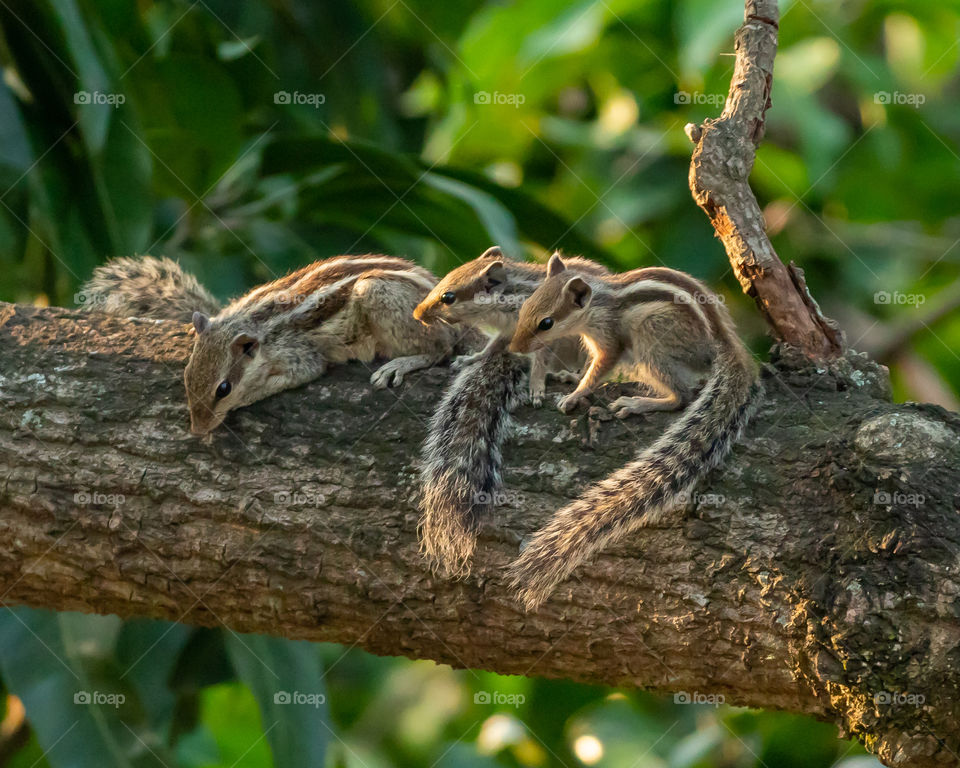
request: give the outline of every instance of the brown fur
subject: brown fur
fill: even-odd
[[[189,323],[194,312],[215,313],[220,309],[220,303],[191,274],[184,272],[176,262],[164,257],[139,256],[118,258],[96,268],[91,277],[76,294],[77,303],[85,310],[105,312],[115,316],[174,320]]]
[[[370,377],[375,388],[400,384],[407,373],[431,365],[451,353],[454,334],[445,327],[428,329],[413,319],[412,311],[436,281],[427,271],[403,259],[383,256],[341,256],[317,262],[241,296],[212,318],[195,317],[197,339],[184,376],[193,434],[204,435],[216,428],[230,410],[250,404],[282,390],[301,385],[323,374],[329,364],[354,360],[370,363],[378,356],[389,360]],[[217,389],[224,380],[231,385],[227,397],[217,397]]]
[[[510,580],[528,610],[535,610],[568,575],[592,553],[645,524],[658,519],[682,502],[704,474],[721,462],[739,436],[762,395],[755,364],[733,329],[732,321],[721,301],[691,276],[662,268],[651,268],[608,277],[578,274],[559,261],[551,264],[550,276],[522,307],[511,351],[531,351],[570,335],[580,335],[591,356],[590,366],[575,391],[559,401],[561,410],[569,411],[586,398],[612,369],[629,364],[655,396],[621,397],[610,406],[617,416],[690,407],[653,445],[641,451],[638,457],[553,516],[510,567]],[[553,326],[545,331],[539,327],[545,317],[553,318]]]
[[[427,325],[444,324],[481,328],[491,335],[484,351],[456,361],[461,371],[448,388],[433,417],[423,452],[421,479],[422,490],[420,532],[422,549],[436,568],[451,576],[468,575],[478,519],[490,509],[490,500],[500,488],[501,446],[506,433],[510,412],[521,396],[523,358],[502,353],[514,330],[521,303],[533,293],[546,275],[546,266],[506,260],[499,248],[491,248],[478,258],[454,270],[440,280],[415,310],[415,317]],[[535,406],[542,401],[547,373],[574,378],[585,357],[577,338],[564,339],[532,356],[528,389]],[[582,259],[570,260],[590,274],[606,274],[605,268]],[[455,294],[456,301],[446,305],[441,299],[447,292]]]

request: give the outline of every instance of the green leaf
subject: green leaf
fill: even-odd
[[[159,64],[143,60],[128,75],[130,90],[136,93],[143,138],[152,151],[158,192],[183,198],[191,204],[210,190],[241,155],[243,146],[241,101],[237,86],[228,75],[222,63],[187,54],[173,53]]]
[[[118,633],[116,643],[116,660],[122,671],[122,679],[134,687],[151,723],[163,733],[163,741],[167,740],[177,700],[176,694],[171,690],[170,679],[178,660],[179,655],[186,645],[193,630],[185,625],[161,621],[139,619],[124,622]]]
[[[113,650],[120,628],[120,619],[68,613],[61,614],[19,607],[0,611],[0,670],[9,689],[23,701],[25,709],[52,768],[102,768],[105,764],[122,768],[160,768],[173,764],[156,731],[150,728],[144,717],[135,689],[124,684],[121,670],[113,661]]]
[[[444,193],[466,202],[476,214],[490,235],[492,243],[500,245],[508,253],[519,253],[520,247],[517,238],[517,225],[509,210],[492,195],[462,182],[441,175],[428,172],[423,175],[423,182]]]
[[[225,638],[227,650],[240,679],[249,686],[258,702],[266,732],[277,768],[312,768],[323,765],[329,738],[332,732],[326,700],[326,688],[318,651],[313,644],[260,635],[239,635],[229,631]]]
[[[78,92],[109,94],[113,94],[111,80],[96,50],[86,23],[74,0],[59,0],[51,4],[64,37],[79,80]],[[108,103],[85,103],[76,101],[77,115],[84,140],[90,152],[96,155],[103,149],[113,116],[114,108]]]
[[[33,161],[33,155],[21,115],[13,93],[6,85],[0,83],[0,174],[0,180],[6,189],[15,182]]]
[[[137,123],[130,109],[120,108],[111,126],[107,142],[101,155],[90,158],[104,216],[109,224],[113,254],[130,254],[142,252],[149,246],[153,223],[153,205],[151,185],[152,165],[150,151],[144,141],[137,134]]]
[[[534,196],[521,189],[512,189],[503,187],[482,174],[458,168],[438,167],[433,172],[466,182],[496,198],[514,216],[522,239],[539,244],[548,249],[559,248],[572,253],[589,257],[608,264],[613,262],[612,256],[593,241],[579,233],[568,220],[537,200]]]

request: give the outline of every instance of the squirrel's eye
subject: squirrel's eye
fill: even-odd
[[[218,385],[215,394],[216,399],[221,399],[227,396],[231,391],[232,387],[229,381],[225,380]]]
[[[553,327],[554,323],[554,319],[551,317],[546,317],[541,320],[538,325],[538,329],[542,331],[546,331]]]
[[[456,294],[453,292],[445,292],[441,297],[441,302],[446,305],[452,305],[456,300]]]

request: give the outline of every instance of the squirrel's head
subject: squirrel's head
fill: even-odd
[[[570,273],[559,255],[555,254],[549,260],[546,279],[523,304],[520,310],[517,327],[509,348],[511,352],[526,353],[535,351],[555,339],[580,333],[592,298],[592,288],[582,277]]]
[[[194,312],[193,322],[196,333],[195,345],[184,374],[191,423],[190,430],[193,435],[204,436],[220,425],[229,411],[261,399],[257,393],[262,377],[262,357],[260,353],[260,340],[255,334],[239,330],[231,319],[212,319],[199,312]]]
[[[456,324],[482,320],[489,315],[491,308],[500,306],[494,299],[495,290],[507,283],[504,255],[499,247],[493,246],[479,257],[449,272],[414,310],[414,317],[426,325],[438,321]]]

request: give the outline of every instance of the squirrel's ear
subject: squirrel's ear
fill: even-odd
[[[486,279],[488,288],[507,282],[506,272],[503,260],[495,260],[485,267],[483,275]]]
[[[503,252],[499,246],[492,246],[483,253],[480,258],[495,257],[499,259],[503,259]]]
[[[249,357],[254,357],[259,346],[259,340],[253,336],[245,333],[241,333],[235,336],[231,344],[231,349],[236,356],[245,355]]]
[[[547,266],[547,278],[552,277],[565,271],[565,266],[558,252],[555,252],[550,259]]]
[[[564,288],[565,294],[574,305],[581,309],[585,309],[589,303],[592,295],[592,290],[588,283],[579,277],[574,277],[568,281]]]
[[[198,334],[202,334],[209,327],[210,321],[208,316],[198,311],[195,311],[192,316],[192,320],[195,331]]]

